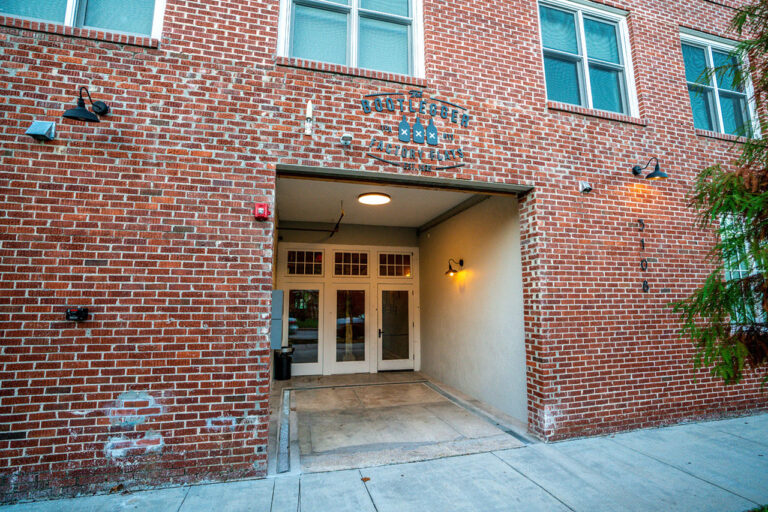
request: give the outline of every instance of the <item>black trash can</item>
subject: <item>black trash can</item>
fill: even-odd
[[[274,380],[289,380],[291,377],[291,372],[292,356],[294,349],[293,347],[282,347],[281,349],[275,350],[274,373]]]

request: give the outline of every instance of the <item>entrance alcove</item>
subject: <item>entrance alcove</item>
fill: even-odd
[[[282,345],[295,347],[292,380],[272,382],[273,442],[270,447],[271,468],[277,473],[300,465],[304,471],[321,471],[515,447],[526,441],[527,402],[518,195],[523,189],[416,177],[407,182],[368,173],[349,174],[281,172],[276,183],[276,244],[273,287],[284,292]],[[388,204],[374,206],[358,203],[360,194],[379,192],[392,198]],[[450,259],[456,274],[447,276]]]

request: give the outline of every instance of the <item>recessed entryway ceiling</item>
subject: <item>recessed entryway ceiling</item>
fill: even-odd
[[[405,227],[419,227],[450,209],[472,198],[476,194],[451,191],[371,184],[287,178],[277,178],[276,201],[279,221],[290,221],[334,223],[339,219],[342,200],[345,214],[342,224],[353,224]],[[360,204],[357,199],[359,195],[368,192],[382,192],[391,196],[391,202],[385,205],[371,206]]]

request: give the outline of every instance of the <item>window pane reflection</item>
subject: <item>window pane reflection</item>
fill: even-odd
[[[365,292],[361,290],[337,290],[336,295],[337,312],[336,319],[336,362],[365,361]]]

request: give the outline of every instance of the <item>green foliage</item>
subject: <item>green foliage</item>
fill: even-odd
[[[740,155],[727,170],[720,165],[711,166],[700,173],[690,196],[690,206],[697,210],[699,228],[718,230],[719,239],[708,256],[714,268],[703,284],[689,297],[672,305],[682,321],[681,333],[692,340],[696,349],[694,360],[695,368],[707,367],[727,384],[739,383],[746,367],[750,366],[763,373],[763,384],[768,383],[768,255],[768,143],[766,139],[750,138],[743,141]],[[719,75],[727,73],[733,76],[735,82],[747,88],[750,75],[754,86],[752,98],[760,112],[764,112],[768,86],[768,0],[761,0],[742,8],[733,20],[733,28],[741,36],[746,36],[734,52],[734,56],[745,65],[712,70]],[[768,137],[768,125],[761,119],[760,132]]]

